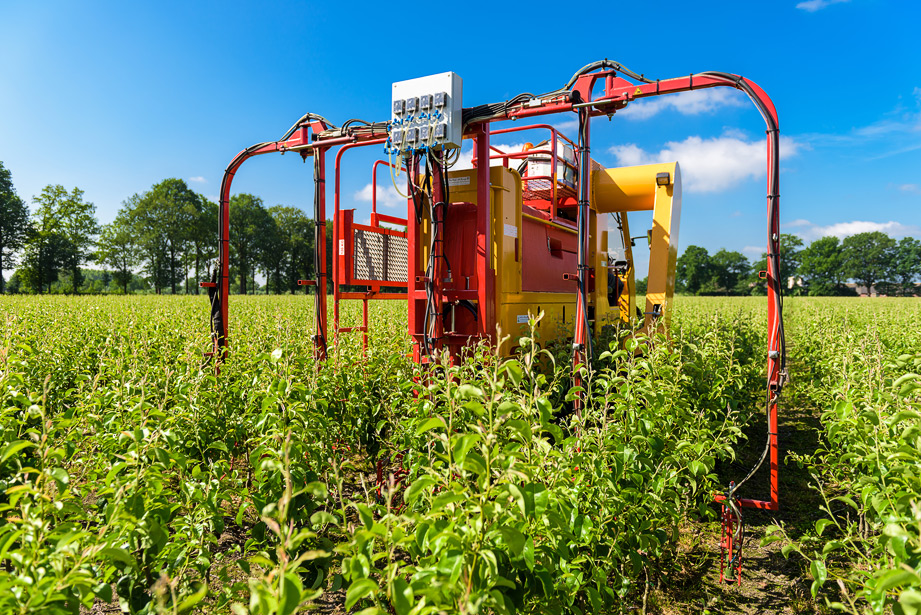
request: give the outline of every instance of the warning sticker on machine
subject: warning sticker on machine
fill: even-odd
[[[448,182],[449,186],[453,186],[470,185],[471,180],[470,176],[461,176],[457,177],[449,177]]]
[[[338,253],[343,256],[345,255],[345,240],[340,238],[339,242]]]
[[[518,234],[518,230],[516,225],[504,224],[504,234],[506,237],[517,238]]]
[[[528,315],[518,315],[517,318],[517,323],[520,324],[526,324],[530,321]]]

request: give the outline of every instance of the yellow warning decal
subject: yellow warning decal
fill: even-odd
[[[641,94],[641,90],[640,87],[637,87],[634,93],[634,95],[638,95]]]

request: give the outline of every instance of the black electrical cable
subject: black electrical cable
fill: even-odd
[[[307,113],[299,119],[285,134],[279,141],[281,142],[286,141],[305,121],[313,120],[322,122],[332,128],[336,128],[334,124],[324,117],[320,115],[311,113]]]
[[[326,284],[325,276],[320,273],[325,267],[325,254],[321,253],[321,236],[325,241],[325,220],[320,220],[321,203],[320,198],[320,183],[326,180],[320,179],[320,156],[314,156],[314,230],[315,240],[314,253],[316,284],[314,299],[315,307],[315,313],[318,317],[318,326],[315,336],[322,348],[324,357],[327,351],[327,341],[324,334],[325,322],[319,320],[321,312],[320,294],[320,284]]]
[[[587,109],[580,109],[578,114],[579,118],[580,184],[580,200],[578,208],[577,223],[579,243],[578,250],[578,263],[579,267],[577,283],[580,290],[579,294],[582,306],[583,322],[576,323],[576,327],[584,327],[586,351],[586,367],[590,369],[593,352],[592,332],[589,324],[587,304],[588,284],[588,275],[589,267],[585,265],[588,255],[585,251],[585,239],[589,231],[587,218],[582,211],[588,208],[588,203],[584,197],[585,193],[582,182],[587,182],[589,178],[590,154],[586,138],[587,124],[589,120]]]

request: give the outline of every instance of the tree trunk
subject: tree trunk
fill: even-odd
[[[72,284],[73,292],[75,295],[79,294],[78,280],[79,272],[79,267],[75,265],[72,270]]]
[[[170,250],[170,273],[171,291],[174,296],[176,293],[176,265],[175,252],[173,247],[171,245]]]
[[[201,280],[200,271],[200,261],[201,255],[199,246],[196,243],[195,254],[195,284],[194,286],[196,295],[200,294],[200,289],[199,284]]]
[[[0,246],[0,294],[5,294],[5,284],[4,279],[2,274],[3,270],[2,250],[2,246]]]
[[[239,273],[240,281],[240,294],[247,294],[246,282],[247,278],[245,269],[241,264],[240,275]]]

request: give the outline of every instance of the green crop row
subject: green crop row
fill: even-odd
[[[797,315],[794,361],[800,376],[794,384],[796,402],[816,407],[821,417],[819,450],[796,456],[794,461],[809,469],[821,498],[824,516],[816,521],[812,530],[793,540],[781,526],[772,528],[765,542],[784,540],[784,556],[795,552],[809,560],[813,595],[822,594],[830,608],[855,614],[892,612],[913,615],[921,611],[921,403],[921,304],[909,301],[880,302],[803,302],[797,305],[805,316]]]
[[[233,308],[230,357],[217,377],[207,359],[206,302],[197,298],[45,298],[2,298],[0,317],[6,322],[0,355],[0,613],[78,613],[95,605],[115,603],[128,613],[226,612],[263,614],[362,609],[365,613],[520,612],[592,613],[629,611],[655,577],[669,571],[681,524],[689,517],[711,517],[716,462],[730,458],[763,393],[764,318],[759,311],[715,305],[682,312],[668,338],[638,339],[629,331],[611,331],[581,391],[571,390],[567,367],[522,330],[521,355],[502,360],[482,345],[462,363],[424,373],[408,359],[404,304],[375,304],[369,356],[362,357],[359,338],[345,335],[322,368],[313,360],[310,301],[303,298],[239,298]],[[573,412],[572,399],[581,393],[587,401],[581,412]],[[359,315],[354,304],[342,315],[345,322]]]

